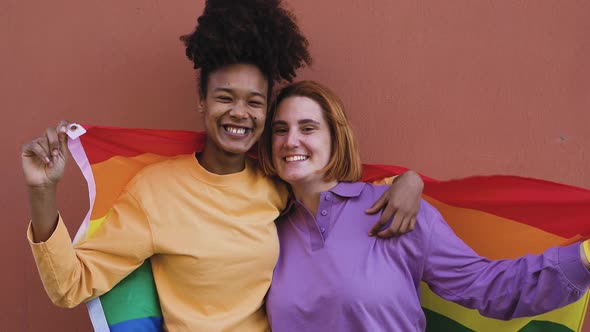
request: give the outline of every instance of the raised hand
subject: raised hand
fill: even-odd
[[[67,136],[66,134],[68,121],[60,121],[56,128],[48,128],[42,136],[38,137],[22,147],[22,165],[26,186],[41,188],[55,186],[61,179],[64,173],[65,165],[69,155],[69,151],[67,145]]]
[[[58,221],[58,214],[56,204],[56,190],[57,184],[63,176],[69,153],[66,134],[68,121],[60,121],[56,128],[48,128],[43,135],[22,146],[22,167],[27,188],[30,208],[33,242],[46,242],[53,233]]]

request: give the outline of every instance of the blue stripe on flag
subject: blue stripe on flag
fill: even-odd
[[[111,332],[163,332],[162,323],[162,317],[144,317],[146,318],[141,318],[125,321],[115,324],[110,327]]]

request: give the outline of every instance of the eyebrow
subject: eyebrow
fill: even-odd
[[[215,87],[214,92],[226,92],[232,94],[236,91],[234,89],[226,88],[216,88]],[[252,95],[261,97],[265,99],[267,98],[265,94],[255,91],[250,91],[249,94]]]
[[[317,121],[312,119],[301,119],[303,120],[299,120],[298,123],[299,125],[312,124],[320,125],[320,122]],[[274,120],[271,125],[273,126],[276,125],[286,125],[287,123],[286,121],[282,120]]]

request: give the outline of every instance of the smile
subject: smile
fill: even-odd
[[[247,128],[230,126],[228,125],[224,125],[223,127],[226,132],[233,134],[241,135],[245,135],[246,133],[249,129]]]
[[[308,156],[300,155],[297,155],[293,156],[288,156],[283,159],[287,162],[303,161],[308,159],[309,158]]]

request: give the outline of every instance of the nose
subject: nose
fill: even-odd
[[[291,130],[287,135],[286,140],[284,146],[289,149],[297,148],[299,146],[300,140],[299,134],[296,130]]]
[[[238,102],[233,105],[233,106],[229,112],[229,114],[232,118],[239,119],[246,119],[248,114],[247,110],[247,106],[242,103],[243,102]]]

